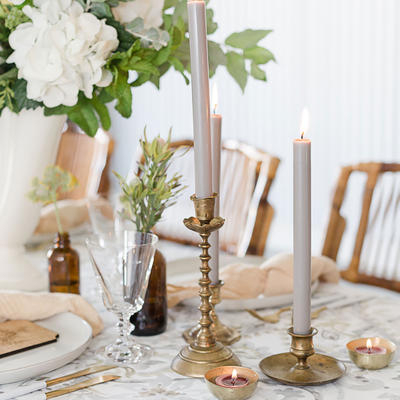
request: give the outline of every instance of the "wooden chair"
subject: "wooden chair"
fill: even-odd
[[[220,246],[223,251],[240,256],[247,254],[263,255],[274,211],[273,207],[268,203],[268,195],[278,167],[280,160],[272,155],[240,142],[231,140],[223,143],[221,162],[221,214],[226,220],[225,226],[220,230]],[[183,218],[192,216],[194,212],[192,203],[188,197],[195,192],[194,183],[193,141],[188,140],[171,143],[172,148],[182,148],[177,151],[177,156],[171,166],[170,173],[176,173],[183,174],[183,183],[188,186],[179,199],[177,204],[166,211],[164,220],[156,226],[156,233],[163,239],[185,244],[198,244],[198,236],[185,228],[182,222]]]
[[[96,196],[99,192],[106,197],[108,193],[109,187],[107,165],[113,150],[113,142],[110,135],[102,130],[99,130],[95,137],[92,138],[83,133],[75,124],[68,122],[68,128],[62,135],[59,147],[56,164],[69,171],[77,177],[79,182],[79,186],[71,192],[62,195],[60,199],[81,199]]]
[[[342,277],[347,280],[379,286],[393,290],[400,291],[400,176],[400,164],[386,163],[364,163],[356,165],[343,167],[339,178],[334,196],[329,222],[322,254],[336,260],[346,226],[346,220],[341,214],[341,210],[348,188],[349,179],[355,173],[362,173],[366,178],[362,198],[362,207],[351,261],[347,269],[342,272]]]

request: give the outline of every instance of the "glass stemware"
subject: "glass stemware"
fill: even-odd
[[[107,309],[117,315],[119,320],[117,324],[119,335],[115,342],[99,350],[105,358],[115,363],[124,364],[137,363],[151,355],[151,348],[136,342],[130,334],[134,330],[134,326],[130,323],[130,317],[141,310],[146,292],[153,262],[156,244],[158,240],[156,235],[149,233],[141,233],[133,231],[112,232],[105,234],[95,234],[86,239],[86,244],[97,282],[101,290],[104,304]]]

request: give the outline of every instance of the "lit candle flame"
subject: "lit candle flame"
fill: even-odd
[[[369,354],[372,350],[372,343],[370,339],[367,339],[366,345],[368,353],[369,351]]]
[[[309,112],[308,108],[304,107],[302,111],[301,122],[300,127],[301,139],[303,139],[305,134],[308,132],[309,128]]]
[[[233,369],[232,374],[232,384],[234,385],[237,379],[237,370],[235,369]]]
[[[216,114],[216,110],[218,105],[218,90],[216,82],[213,83],[212,94],[212,101],[213,113]]]

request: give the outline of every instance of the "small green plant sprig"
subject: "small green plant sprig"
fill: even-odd
[[[41,203],[45,205],[53,203],[55,210],[55,215],[59,233],[62,234],[64,233],[62,226],[57,203],[60,194],[72,191],[78,184],[77,178],[69,172],[55,165],[49,165],[45,170],[42,179],[35,177],[32,181],[32,190],[27,195],[29,199],[35,203]]]
[[[132,182],[128,182],[118,174],[113,172],[118,177],[122,192],[120,199],[123,206],[122,216],[130,220],[135,224],[137,231],[142,232],[150,232],[152,229],[160,220],[164,211],[176,203],[176,199],[185,188],[181,183],[182,175],[175,174],[168,179],[167,172],[177,149],[170,149],[171,137],[171,130],[169,134],[167,141],[162,140],[159,135],[151,141],[148,141],[145,129],[144,134],[144,138],[140,140],[140,146],[143,154],[142,159],[138,164],[139,174]]]

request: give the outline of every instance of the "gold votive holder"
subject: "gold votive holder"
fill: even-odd
[[[256,389],[259,377],[256,372],[248,368],[237,366],[222,366],[209,370],[204,376],[207,386],[212,394],[219,400],[244,400],[250,398]],[[235,368],[239,376],[242,376],[248,379],[248,384],[241,387],[224,387],[216,384],[215,382],[217,377],[224,375],[231,375]]]
[[[392,342],[383,338],[377,337],[369,337],[365,338],[361,338],[350,341],[346,346],[351,360],[360,368],[371,370],[375,370],[383,368],[389,365],[393,358],[396,350],[396,345]],[[384,353],[362,353],[356,350],[359,348],[367,347],[367,342],[369,339],[373,347],[381,347],[387,351]]]
[[[345,368],[344,364],[332,357],[316,353],[313,344],[313,337],[319,332],[313,327],[308,334],[295,334],[292,327],[287,331],[291,337],[291,345],[290,352],[278,354],[267,357],[261,361],[259,365],[264,374],[273,379],[281,383],[295,386],[318,385],[329,383],[341,378],[345,372]]]

